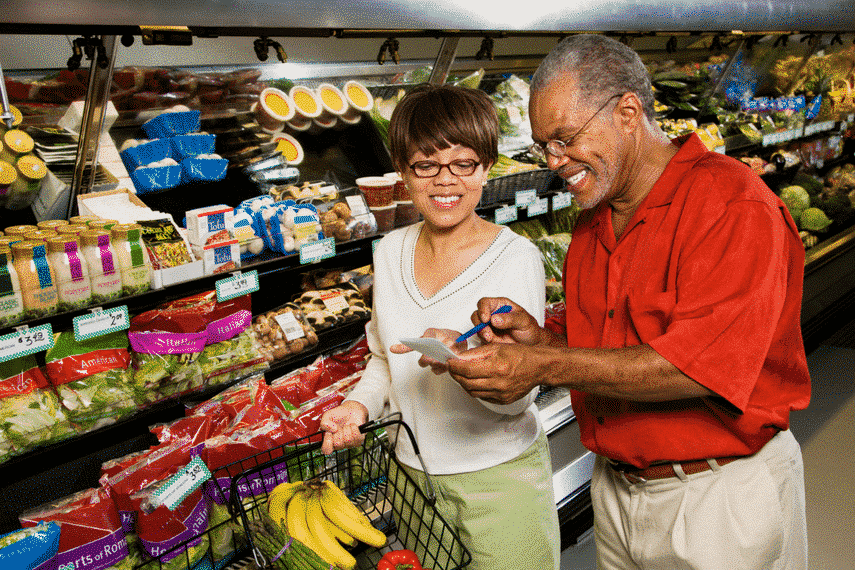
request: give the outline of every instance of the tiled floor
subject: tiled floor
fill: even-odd
[[[855,567],[853,560],[855,537],[855,428],[855,320],[808,356],[812,382],[812,398],[808,409],[792,414],[791,429],[802,447],[806,476],[806,494],[809,547],[809,569],[814,570],[850,570]],[[592,539],[562,552],[561,570],[596,570],[595,551]]]

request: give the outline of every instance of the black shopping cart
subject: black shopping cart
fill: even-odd
[[[351,549],[359,570],[374,570],[385,552],[406,548],[417,553],[423,566],[435,570],[450,570],[463,568],[470,563],[471,557],[458,536],[436,509],[436,498],[428,476],[424,492],[395,457],[394,448],[401,431],[406,433],[419,460],[421,456],[410,428],[399,419],[385,419],[363,425],[360,429],[366,436],[364,444],[358,448],[342,450],[325,457],[320,451],[322,434],[314,434],[241,461],[242,472],[231,479],[229,494],[230,508],[244,527],[252,555],[259,567],[271,567],[289,546],[290,541],[282,540],[271,545],[270,535],[261,536],[265,529],[268,495],[278,484],[287,481],[327,480],[336,484],[373,524],[387,536],[387,544],[380,548],[359,544]]]

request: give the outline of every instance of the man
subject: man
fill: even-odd
[[[472,321],[492,323],[481,333],[485,344],[447,362],[451,374],[471,395],[498,403],[513,402],[537,385],[570,387],[583,444],[597,454],[591,486],[600,569],[786,569],[807,567],[803,469],[800,448],[788,429],[790,412],[808,406],[810,384],[800,326],[804,252],[798,233],[782,202],[750,170],[736,160],[707,151],[696,134],[671,142],[655,124],[650,80],[638,55],[623,44],[602,36],[582,35],[565,39],[545,59],[531,81],[530,114],[535,152],[540,152],[583,208],[565,262],[566,317],[541,328],[533,317],[515,305],[511,313],[489,316],[506,299],[482,299]]]

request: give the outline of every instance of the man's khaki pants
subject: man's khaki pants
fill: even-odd
[[[614,470],[605,458],[597,457],[592,480],[592,498],[595,516],[594,532],[597,546],[598,568],[602,570],[683,570],[805,570],[807,566],[807,542],[805,512],[804,474],[800,447],[789,430],[779,433],[756,454],[698,474],[641,482],[630,482],[627,477]]]

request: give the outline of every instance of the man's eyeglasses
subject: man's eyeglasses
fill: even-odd
[[[558,158],[563,157],[567,148],[572,146],[573,142],[582,134],[591,122],[610,102],[616,98],[622,97],[623,93],[616,94],[607,99],[591,116],[575,134],[565,141],[554,139],[547,141],[543,146],[538,143],[534,143],[527,148],[531,154],[538,159],[545,161],[548,155]]]
[[[458,160],[443,164],[431,161],[419,161],[408,166],[417,178],[430,178],[438,175],[443,167],[447,167],[451,173],[456,176],[469,176],[474,174],[481,162],[471,160]]]

